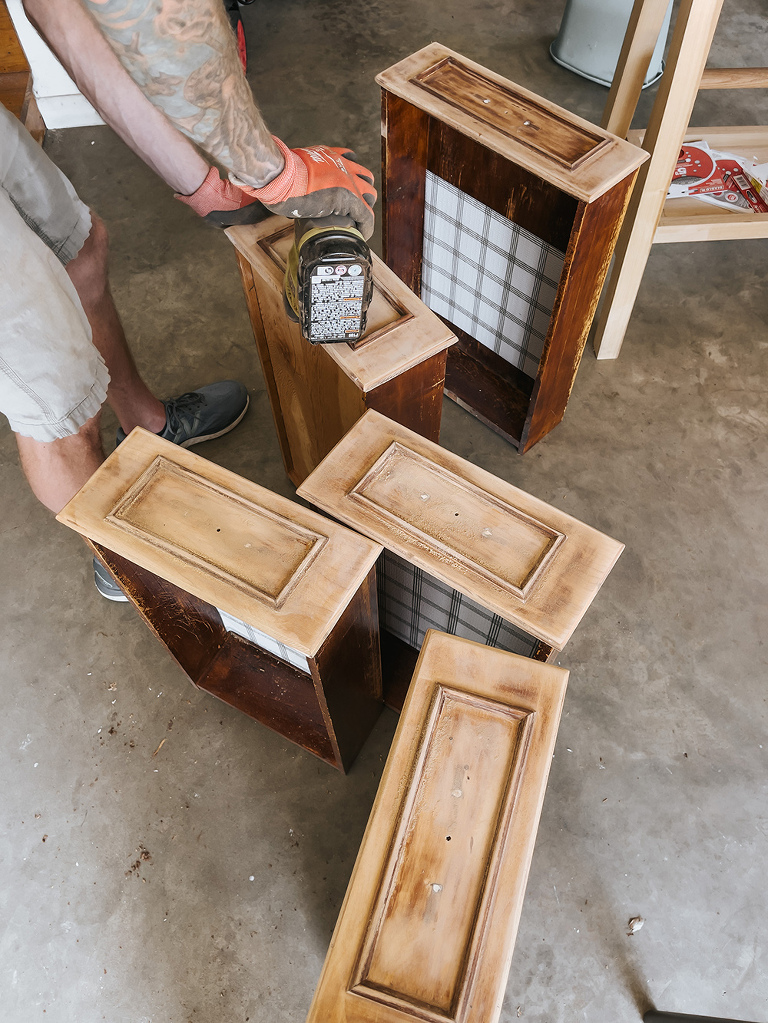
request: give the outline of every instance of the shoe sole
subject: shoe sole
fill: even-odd
[[[218,438],[226,434],[236,427],[241,422],[249,407],[250,401],[250,396],[248,395],[245,405],[239,417],[223,429],[217,432],[201,436],[195,436],[177,445],[184,448],[189,448],[197,444],[214,439]]]

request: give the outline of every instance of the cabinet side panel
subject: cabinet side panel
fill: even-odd
[[[151,629],[172,655],[194,684],[198,685],[200,678],[226,639],[227,634],[216,608],[212,605],[99,545],[90,543],[94,551],[111,572]]]
[[[590,205],[582,207],[574,223],[573,234],[568,246],[561,284],[553,312],[548,340],[541,360],[520,450],[525,452],[562,420],[623,220],[636,175],[635,171]]]
[[[279,409],[275,416],[278,433],[288,452],[284,458],[290,479],[298,486],[365,411],[362,393],[331,358],[323,345],[312,345],[301,336],[298,326],[288,320],[284,310],[281,290],[277,288],[272,280],[263,280],[255,273],[254,280],[261,317],[263,344],[267,356],[262,356],[262,365],[269,363],[274,395],[273,409]]]
[[[295,473],[278,391],[262,319],[252,265],[237,251],[237,257],[246,301],[263,373],[285,469],[289,478],[293,479]]]
[[[382,95],[383,194],[382,199],[383,248],[385,262],[415,294],[420,295],[421,271],[421,253],[423,236],[425,179],[430,129],[430,119],[427,114],[403,100],[385,91]]]
[[[381,663],[375,573],[373,568],[317,655],[315,684],[320,690],[329,732],[336,744],[343,769],[347,770],[360,750],[383,708]]]
[[[369,392],[366,396],[366,407],[374,409],[382,414],[434,442],[439,441],[446,366],[447,351],[443,351]]]

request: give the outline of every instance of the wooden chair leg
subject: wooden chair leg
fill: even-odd
[[[603,116],[602,127],[622,138],[626,138],[642,89],[643,84],[664,20],[669,0],[635,0]]]
[[[617,245],[614,263],[602,308],[598,314],[594,345],[597,359],[613,359],[619,354],[662,211],[675,163],[687,128],[723,0],[683,0],[678,15],[667,65],[642,145],[651,155],[650,160],[641,167]]]

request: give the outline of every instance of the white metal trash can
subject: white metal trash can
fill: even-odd
[[[567,0],[558,35],[550,46],[550,54],[555,62],[587,79],[609,87],[612,82],[633,5],[631,0]],[[671,0],[643,85],[643,89],[657,81],[664,69],[663,55],[671,18],[672,4]]]

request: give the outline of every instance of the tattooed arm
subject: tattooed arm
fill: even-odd
[[[188,194],[198,187],[210,168],[192,146],[174,130],[174,125],[241,181],[258,188],[275,178],[283,168],[284,158],[267,131],[242,70],[233,33],[221,0],[23,0],[26,13],[50,45],[82,91],[108,123],[175,191]]]
[[[24,0],[25,12],[55,52],[81,91],[120,137],[164,180],[178,193],[189,194],[195,191],[206,177],[210,167],[192,144],[169,123],[160,110],[153,106],[123,69],[108,43],[79,0]]]
[[[148,99],[161,110],[169,120],[241,181],[254,187],[261,187],[281,172],[284,160],[264,123],[242,70],[232,30],[221,0],[83,0],[124,67]]]
[[[322,146],[291,150],[268,133],[244,76],[230,24],[221,0],[23,0],[26,10],[83,91],[106,120],[200,215],[218,224],[244,223],[261,202],[274,212],[293,217],[318,217],[332,214],[352,216],[366,239],[373,232],[376,193],[371,172],[357,163],[353,152]],[[222,182],[215,168],[208,168],[197,152],[172,126],[179,129],[228,170],[232,182]]]

